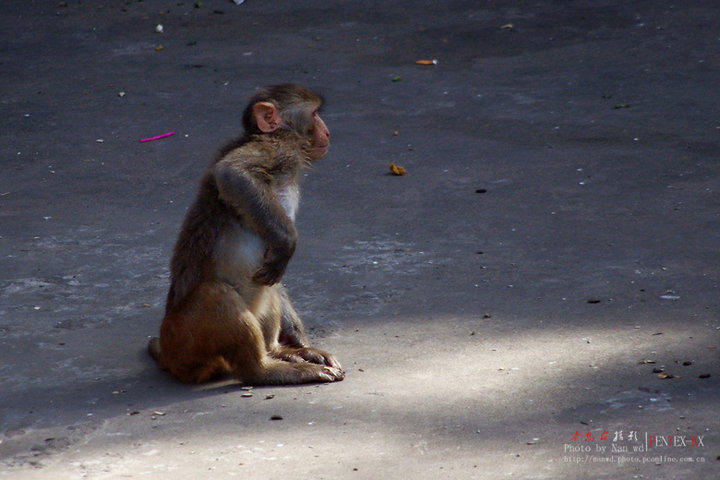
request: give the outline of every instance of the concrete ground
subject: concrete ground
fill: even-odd
[[[720,190],[720,7],[715,2],[639,0],[517,1],[248,1],[32,0],[1,3],[0,21],[0,477],[19,479],[131,478],[370,479],[655,479],[720,478]],[[156,368],[144,349],[149,336],[157,334],[168,284],[168,260],[177,232],[205,165],[219,146],[240,131],[240,109],[257,86],[290,81],[320,90],[327,98],[325,117],[334,137],[331,152],[306,178],[299,220],[300,245],[284,280],[317,345],[336,354],[348,371],[343,383],[245,390],[228,382],[197,387],[182,385]],[[408,169],[404,177],[388,175],[391,161]],[[137,140],[171,131],[177,135],[146,144]]]

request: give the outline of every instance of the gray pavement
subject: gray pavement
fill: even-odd
[[[107,478],[394,479],[659,479],[720,478],[720,268],[720,5],[703,1],[336,1],[120,1],[3,1],[0,16],[0,477],[23,479]],[[324,117],[333,135],[332,151],[305,178],[298,224],[301,243],[284,279],[316,345],[336,354],[349,372],[343,383],[245,390],[229,382],[194,387],[183,385],[157,369],[144,350],[148,337],[157,333],[162,316],[171,248],[205,165],[219,146],[239,132],[241,107],[256,87],[290,80],[320,90],[327,98]],[[408,169],[404,177],[388,175],[391,161]],[[172,131],[174,136],[145,144],[138,140]]]

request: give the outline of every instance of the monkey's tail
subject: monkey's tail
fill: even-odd
[[[161,365],[160,354],[161,356],[161,346],[159,337],[152,337],[148,343],[148,351],[152,358]]]

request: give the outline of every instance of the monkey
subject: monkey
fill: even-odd
[[[159,337],[150,338],[148,351],[161,367],[183,382],[196,384],[230,375],[246,385],[274,385],[340,381],[346,374],[333,355],[310,346],[303,324],[280,280],[297,245],[297,232],[294,223],[299,201],[299,181],[301,173],[326,154],[330,144],[330,132],[318,112],[324,101],[319,95],[298,85],[284,84],[261,88],[251,98],[242,115],[243,134],[222,148],[205,171],[194,202],[187,213],[175,244],[170,264],[170,283]]]

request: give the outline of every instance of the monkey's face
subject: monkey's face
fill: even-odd
[[[310,156],[312,160],[316,160],[325,156],[329,148],[330,142],[330,133],[326,125],[316,109],[313,113],[314,126],[313,131],[313,136],[311,146]]]

